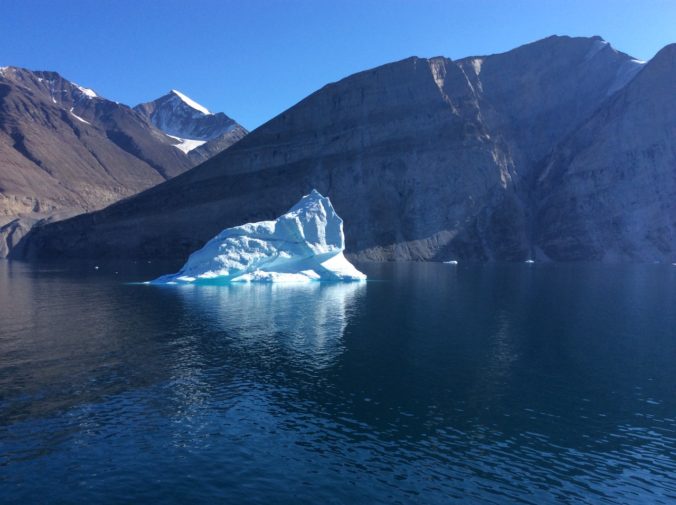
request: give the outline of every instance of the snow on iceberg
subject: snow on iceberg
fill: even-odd
[[[310,194],[305,196],[285,214],[273,221],[262,221],[225,229],[190,256],[188,260],[178,273],[166,275],[154,280],[151,284],[184,284],[188,283],[217,284],[240,282],[296,282],[319,281],[355,281],[367,279],[365,275],[357,270],[343,255],[345,245],[342,219],[337,215],[328,199],[314,189]]]

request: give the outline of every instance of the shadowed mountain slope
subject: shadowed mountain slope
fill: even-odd
[[[175,147],[176,141],[157,128],[141,114],[126,106],[100,97],[93,91],[66,80],[55,72],[34,71],[13,67],[1,67],[0,72],[0,258],[5,255],[37,221],[47,222],[98,209],[178,175],[201,161],[206,154],[197,158],[189,156]]]
[[[412,58],[362,72],[322,88],[242,139],[233,147],[183,175],[100,212],[41,228],[26,243],[26,256],[104,257],[109,256],[183,258],[223,228],[277,216],[314,187],[328,196],[345,222],[347,251],[352,258],[378,260],[522,260],[541,253],[544,194],[549,171],[544,172],[548,157],[605,107],[624,97],[645,65],[614,49],[600,38],[551,37],[502,54],[451,61],[445,58]],[[586,257],[565,253],[555,259]],[[644,121],[655,120],[646,109]]]
[[[608,101],[577,130],[554,150],[537,182],[537,240],[545,254],[555,260],[586,259],[613,261],[676,261],[676,44],[671,44],[659,52],[636,78]]]

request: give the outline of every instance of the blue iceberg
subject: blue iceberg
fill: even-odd
[[[247,282],[359,281],[366,279],[366,275],[357,270],[344,256],[345,244],[342,219],[337,215],[329,199],[314,189],[286,213],[273,221],[262,221],[225,229],[209,241],[199,250],[193,253],[178,273],[165,275],[153,280],[151,284],[213,284]]]

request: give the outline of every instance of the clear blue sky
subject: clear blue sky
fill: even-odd
[[[258,126],[320,87],[355,72],[413,55],[459,57],[500,52],[552,34],[584,36],[600,35],[618,49],[641,59],[649,59],[663,46],[676,40],[676,0],[476,0],[472,1],[408,0],[297,0],[183,0],[2,0],[0,6],[0,64],[56,71],[106,97],[130,105],[155,98],[175,87],[213,111],[224,111],[249,128]]]

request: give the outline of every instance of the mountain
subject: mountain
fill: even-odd
[[[671,44],[660,51],[622,91],[612,96],[547,158],[536,184],[537,202],[537,242],[546,256],[555,260],[587,260],[676,261],[676,87],[676,44]]]
[[[54,72],[36,72],[14,67],[3,67],[0,71],[0,190],[0,258],[36,220],[58,218],[96,209],[168,179],[190,168],[193,164],[190,159],[171,145],[171,141],[130,108],[102,98],[93,91],[66,80]]]
[[[669,166],[669,141],[673,142],[673,95],[662,90],[676,77],[669,68],[649,80],[654,62],[646,65],[614,49],[600,38],[551,37],[501,54],[452,60],[445,58],[410,58],[356,74],[324,87],[254,131],[232,147],[183,175],[101,211],[37,229],[24,243],[27,257],[159,257],[183,259],[223,228],[276,217],[313,188],[329,196],[346,229],[346,251],[352,259],[385,260],[523,260],[535,256],[556,259],[611,259],[578,245],[556,245],[556,235],[573,227],[573,216],[562,215],[577,186],[569,183],[567,162],[587,146],[600,143],[599,133],[614,136],[597,156],[611,155],[610,144],[634,146],[607,177],[602,186],[609,194],[617,190],[621,171],[640,168],[630,156],[641,156],[646,166],[652,156]],[[636,176],[647,188],[627,211],[631,216],[642,214],[664,179]],[[663,243],[659,260],[674,258],[675,234],[667,229],[660,236]],[[636,128],[601,128],[611,114],[621,126],[636,121],[646,133],[634,138]],[[665,153],[651,152],[651,135],[659,135]],[[664,113],[655,114],[653,107],[668,101]],[[606,225],[605,216],[596,216],[600,227]]]
[[[182,93],[172,89],[169,93],[151,102],[137,105],[134,109],[148,119],[156,127],[176,140],[176,146],[196,162],[201,162],[222,151],[242,138],[248,133],[244,128],[222,112],[216,113],[211,112]]]
[[[531,168],[574,128],[587,118],[608,97],[626,85],[643,67],[644,63],[616,50],[600,37],[582,38],[558,37],[554,36],[516,49],[507,53],[485,57],[471,57],[457,61],[479,96],[484,121],[491,130],[505,139],[518,165]]]
[[[93,91],[66,80],[56,72],[31,71],[14,67],[1,67],[0,72],[0,257],[6,256],[9,251],[36,222],[59,219],[100,208],[178,175],[196,164],[196,160],[175,147],[176,141],[157,128],[142,114],[126,106],[99,96]]]

